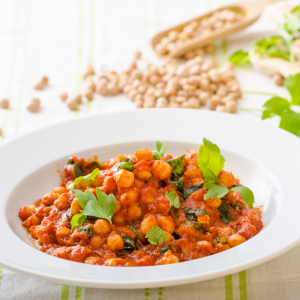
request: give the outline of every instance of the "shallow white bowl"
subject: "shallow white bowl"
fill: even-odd
[[[0,265],[13,271],[38,278],[65,284],[104,288],[145,288],[183,284],[210,279],[240,271],[270,260],[295,246],[300,240],[300,233],[298,226],[300,203],[298,193],[300,162],[299,157],[300,139],[280,129],[262,123],[227,114],[190,110],[158,109],[131,111],[100,115],[79,119],[56,125],[25,135],[0,147]],[[245,243],[222,253],[196,260],[172,265],[129,268],[120,268],[88,265],[69,261],[50,256],[35,249],[29,240],[18,216],[19,208],[25,204],[31,204],[59,184],[60,179],[57,170],[62,168],[70,155],[77,155],[87,158],[97,154],[101,162],[118,154],[129,154],[141,148],[155,149],[155,140],[163,141],[168,148],[167,154],[179,155],[192,148],[198,149],[202,142],[203,136],[217,144],[226,160],[225,168],[240,177],[241,182],[253,190],[257,205],[263,205],[265,227],[259,234]]]

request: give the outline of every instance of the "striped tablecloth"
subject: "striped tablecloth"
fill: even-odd
[[[159,30],[180,22],[197,16],[209,10],[234,1],[216,0],[95,0],[42,0],[0,0],[0,99],[8,97],[12,107],[7,110],[0,109],[0,127],[4,132],[0,144],[29,131],[66,120],[104,112],[135,109],[133,103],[122,95],[104,98],[98,95],[92,103],[81,105],[78,111],[72,113],[58,98],[58,94],[65,92],[72,94],[80,92],[82,85],[82,74],[88,63],[93,63],[98,74],[104,69],[120,70],[129,64],[136,49],[142,50],[145,61],[153,61],[157,60],[149,45],[150,37]],[[64,299],[88,300],[99,299],[137,300],[224,299],[265,299],[300,299],[300,246],[274,260],[243,272],[204,282],[174,287],[138,290],[116,290],[94,289],[61,285],[22,276],[4,269],[0,268],[0,299],[10,300],[21,299]],[[270,96],[250,94],[246,91],[261,91],[286,95],[285,89],[274,86],[269,78],[250,69],[237,69],[237,75],[244,93],[239,105],[245,107],[260,107]],[[257,38],[274,33],[276,26],[265,12],[258,22],[242,33],[221,42],[214,55],[221,66],[231,52],[242,47],[249,48]],[[42,100],[42,110],[34,114],[27,111],[26,107],[33,96]],[[50,84],[45,91],[34,91],[32,85],[44,75],[50,77]],[[260,118],[259,113],[240,113],[243,117]]]

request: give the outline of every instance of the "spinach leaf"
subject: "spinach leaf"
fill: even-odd
[[[172,191],[168,193],[166,190],[165,195],[165,197],[169,200],[171,205],[176,208],[180,208],[180,203],[178,197],[175,197],[176,193],[175,191]]]
[[[184,181],[180,176],[177,181],[170,181],[170,183],[174,185],[177,189],[178,194],[183,197],[184,191]]]
[[[172,173],[174,177],[174,179],[176,179],[181,176],[182,173],[184,169],[183,159],[185,158],[185,155],[183,155],[177,158],[171,159],[167,159],[167,161],[166,161],[172,168]]]
[[[196,220],[200,215],[208,215],[208,212],[204,210],[199,209],[195,209],[188,207],[184,207],[183,209],[185,212],[187,220],[188,219],[192,221]]]
[[[165,253],[169,250],[173,251],[173,247],[170,245],[165,245],[167,246],[163,246],[161,249],[161,250],[160,254],[164,254]]]
[[[228,206],[222,203],[220,207],[218,208],[219,212],[219,216],[222,221],[223,222],[227,224],[229,224],[227,223],[233,219],[228,215]]]
[[[204,226],[201,224],[197,222],[191,221],[186,221],[184,222],[189,228],[189,226],[193,226],[196,230],[200,230],[204,229]]]
[[[186,190],[184,192],[184,197],[185,199],[191,194],[197,191],[203,187],[204,183],[204,181],[203,181],[198,185],[193,185]]]
[[[131,162],[129,158],[126,158],[125,162],[121,161],[113,166],[111,169],[111,171],[119,171],[120,169],[124,169],[129,171],[133,171],[135,169],[135,165]]]
[[[137,248],[134,242],[135,242],[135,240],[128,236],[124,236],[122,237],[124,241],[124,248],[121,250],[136,250]]]
[[[84,227],[80,227],[79,230],[79,231],[83,231],[87,232],[89,238],[91,238],[93,234],[93,228],[89,226],[82,226]]]

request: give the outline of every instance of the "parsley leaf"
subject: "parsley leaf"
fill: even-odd
[[[239,194],[250,208],[254,207],[253,206],[254,201],[254,197],[253,193],[249,188],[242,186],[238,186],[230,189],[231,191],[235,191],[239,193]]]
[[[208,183],[203,187],[206,189],[208,189],[208,192],[205,194],[204,199],[205,200],[213,198],[221,198],[225,196],[228,192],[229,191],[227,187],[222,187],[217,185],[213,183]]]
[[[84,180],[88,182],[90,180],[94,180],[96,176],[100,174],[100,172],[98,168],[95,169],[89,174],[85,176],[81,176],[77,178],[76,178],[74,182],[68,186],[68,189],[74,192],[75,186],[79,184],[82,180]]]
[[[273,97],[264,104],[263,107],[266,109],[263,111],[262,120],[263,120],[267,118],[271,118],[276,115],[281,116],[284,111],[290,108],[290,102],[287,100],[280,97]]]
[[[120,169],[124,169],[129,171],[133,171],[135,169],[135,165],[131,162],[129,158],[126,158],[125,162],[121,161],[114,165],[111,169],[111,171],[119,171]]]
[[[165,151],[166,153],[167,148],[164,144],[158,141],[156,141],[156,145],[157,151],[156,150],[152,151],[152,152],[154,159],[155,160],[159,160],[164,157]]]
[[[91,238],[93,234],[93,228],[90,226],[84,226],[80,228],[79,227],[79,231],[83,231],[87,232],[89,238]]]
[[[183,159],[185,158],[185,155],[183,155],[177,158],[172,159],[168,159],[166,162],[172,167],[172,171],[171,173],[173,174],[174,178],[176,178],[180,177],[184,169]]]
[[[87,203],[92,199],[97,201],[97,200],[94,194],[91,192],[87,190],[84,192],[83,192],[80,190],[75,190],[75,196],[80,206],[84,209]]]
[[[281,116],[281,121],[279,127],[287,131],[300,137],[300,113],[297,113],[291,110],[289,110]]]
[[[284,84],[290,93],[292,98],[292,102],[291,105],[300,105],[300,73],[293,76],[291,75],[285,79]]]
[[[76,226],[79,226],[83,224],[87,217],[86,215],[81,214],[77,214],[73,216],[71,222],[71,227],[72,231]]]
[[[202,188],[203,184],[204,186],[204,181],[203,181],[198,185],[193,185],[184,191],[184,197],[185,199],[191,194],[197,191]]]
[[[184,181],[180,176],[177,181],[170,181],[170,183],[174,185],[177,189],[179,195],[183,197],[184,189]]]
[[[242,65],[249,64],[250,62],[248,54],[248,52],[246,52],[241,49],[233,53],[229,59],[229,61],[233,63],[235,65]]]
[[[159,244],[160,246],[163,242],[167,241],[167,237],[162,229],[157,225],[153,227],[147,232],[146,237],[151,244],[155,245]]]
[[[225,160],[221,154],[220,155],[220,150],[218,146],[210,141],[204,138],[203,141],[203,145],[200,146],[198,156],[198,165],[199,167],[202,171],[204,176],[207,175],[207,169],[211,170],[213,174],[217,176],[219,172],[223,169],[225,161]],[[204,167],[204,170],[201,169]]]
[[[300,5],[295,7],[291,10],[292,13],[300,11]]]
[[[178,197],[175,197],[176,193],[175,191],[172,191],[168,193],[166,190],[165,196],[170,202],[170,204],[176,208],[180,208],[180,203]]]

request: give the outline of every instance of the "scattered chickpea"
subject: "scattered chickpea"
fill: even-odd
[[[6,99],[2,99],[0,102],[0,108],[6,109],[9,108],[9,100],[5,98]]]
[[[3,131],[0,127],[0,137],[4,136],[3,135]]]
[[[40,79],[41,80],[34,85],[34,89],[39,90],[43,90],[48,83],[49,81],[48,77],[44,76]]]
[[[64,103],[66,101],[68,97],[67,93],[64,92],[60,94],[59,97]]]
[[[68,99],[66,102],[67,105],[69,109],[74,110],[75,110],[78,104],[82,103],[82,99],[81,95],[77,95],[73,97]]]
[[[94,68],[90,63],[87,67],[87,68],[84,74],[83,73],[83,77],[84,79],[95,74]]]
[[[143,54],[139,51],[136,51],[134,54],[135,59],[140,59],[142,55]]]
[[[27,110],[31,112],[36,112],[40,109],[41,101],[37,98],[33,98],[30,103],[27,107]]]
[[[276,84],[278,86],[283,86],[284,81],[284,77],[283,76],[279,74],[275,74],[272,78],[272,79],[275,85]]]

